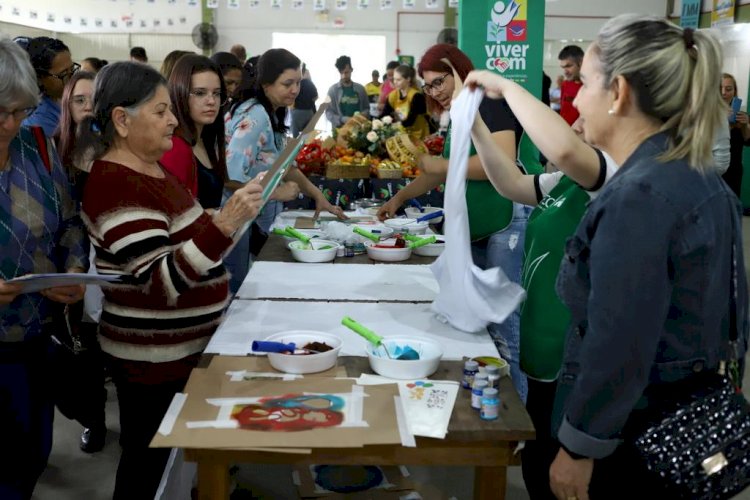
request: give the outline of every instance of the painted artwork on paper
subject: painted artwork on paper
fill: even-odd
[[[210,398],[205,400],[209,405],[218,407],[217,417],[213,420],[185,422],[188,428],[205,428],[242,429],[255,431],[282,432],[306,431],[334,427],[368,427],[367,422],[363,420],[364,392],[361,386],[354,385],[351,393],[298,393],[259,397]]]
[[[230,416],[239,423],[240,428],[259,431],[277,431],[286,432],[303,431],[340,425],[344,420],[344,400],[338,396],[327,394],[306,395],[298,394],[288,394],[283,396],[271,398],[262,398],[257,403],[244,405],[235,405]]]

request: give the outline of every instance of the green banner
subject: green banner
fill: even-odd
[[[460,1],[459,8],[459,46],[469,57],[476,68],[492,70],[520,84],[539,99],[541,94],[543,63],[545,0],[513,0],[507,1],[485,0]],[[524,136],[521,146],[521,158],[528,171],[533,172],[539,170],[538,153],[532,143]]]

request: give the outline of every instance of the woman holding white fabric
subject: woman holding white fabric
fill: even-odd
[[[488,180],[478,156],[472,153],[468,161],[466,197],[468,212],[472,256],[475,264],[482,269],[500,268],[510,280],[516,283],[520,283],[526,221],[529,209],[523,205],[514,203],[498,194]],[[427,50],[418,64],[419,74],[425,82],[422,88],[426,97],[428,111],[437,116],[450,109],[455,89],[461,86],[461,80],[474,68],[469,58],[454,45],[438,44]],[[421,195],[443,183],[447,177],[450,146],[449,136],[441,158],[422,155],[418,158],[419,166],[423,173],[393,196],[377,213],[382,218],[392,217],[406,201]],[[508,157],[515,158],[522,131],[512,112],[504,101],[485,99],[479,107],[479,113],[491,131],[493,141]],[[526,380],[519,367],[520,312],[516,310],[501,324],[490,323],[488,329],[501,355],[509,362],[513,383],[522,401],[526,401]],[[453,76],[454,67],[458,76]]]
[[[481,86],[490,98],[504,97],[534,143],[561,171],[547,174],[524,175],[515,167],[515,162],[491,141],[489,132],[481,120],[476,120],[473,129],[473,141],[489,179],[498,191],[509,199],[536,207],[529,217],[525,242],[525,258],[522,283],[528,295],[521,307],[520,365],[528,380],[527,410],[538,433],[535,440],[527,442],[522,454],[522,468],[525,484],[532,499],[553,497],[549,487],[549,467],[560,446],[551,434],[551,416],[556,386],[556,378],[561,366],[565,334],[571,315],[555,293],[555,283],[566,240],[575,231],[589,201],[618,168],[609,156],[588,145],[575,135],[582,132],[580,118],[572,128],[556,113],[517,84],[489,71],[474,71],[467,76],[465,84],[470,87]]]

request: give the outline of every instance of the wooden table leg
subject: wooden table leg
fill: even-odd
[[[228,468],[225,464],[210,462],[197,462],[198,474],[198,500],[226,500],[229,496],[229,473]]]
[[[507,484],[507,471],[505,466],[484,467],[478,466],[475,467],[474,490],[474,500],[504,500]]]

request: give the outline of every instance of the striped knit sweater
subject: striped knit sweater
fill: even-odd
[[[134,285],[105,287],[99,339],[103,351],[117,358],[137,362],[164,363],[176,361],[202,351],[220,322],[228,300],[228,275],[222,263],[222,255],[231,244],[231,239],[223,235],[199,204],[174,176],[165,171],[165,179],[153,178],[136,172],[122,165],[103,161],[95,161],[84,191],[82,215],[95,248],[97,269],[104,274],[125,274],[133,277]]]

